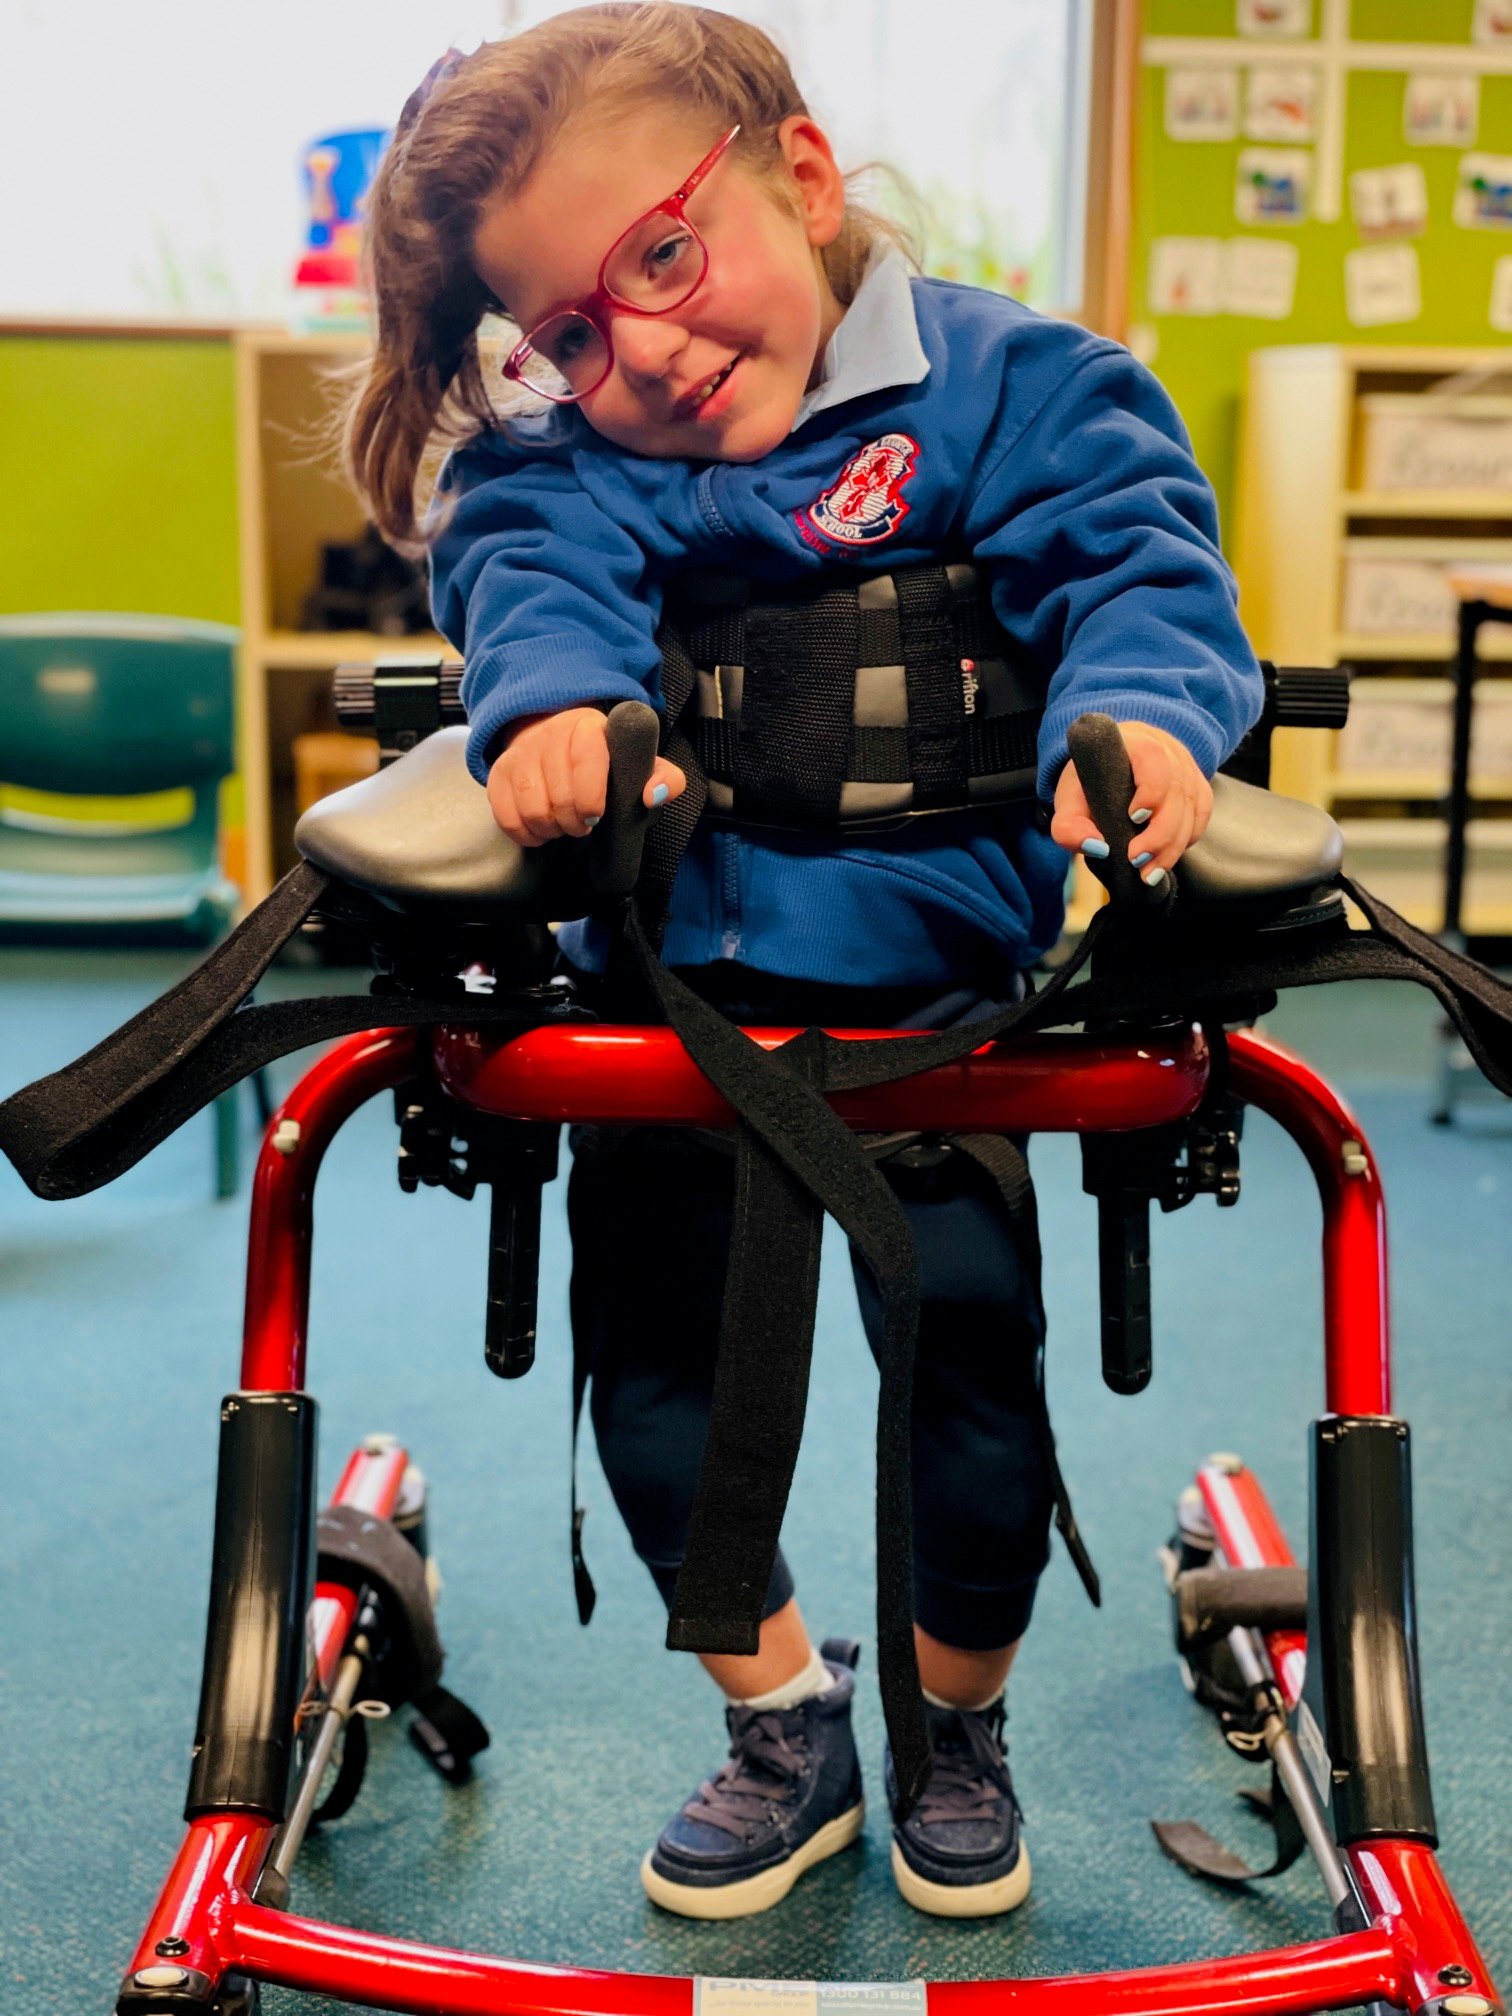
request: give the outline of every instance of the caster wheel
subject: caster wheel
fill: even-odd
[[[260,2016],[261,2006],[260,1987],[258,1983],[242,1975],[227,1975],[213,2006],[212,2016]]]

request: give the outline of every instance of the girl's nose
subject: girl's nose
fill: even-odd
[[[614,351],[622,371],[637,387],[665,379],[688,344],[689,338],[686,328],[666,317],[615,316],[612,329]]]

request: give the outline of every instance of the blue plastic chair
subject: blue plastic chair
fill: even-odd
[[[189,813],[133,818],[128,804],[103,819],[72,805],[20,806],[0,800],[0,934],[34,941],[161,942],[165,936],[203,945],[220,936],[234,916],[240,893],[220,871],[217,799],[221,780],[234,769],[234,628],[206,622],[142,615],[64,613],[0,617],[0,788],[78,798],[138,799],[161,794],[189,794]],[[215,1102],[217,1195],[230,1196],[237,1188],[237,1108],[234,1088]],[[264,1124],[270,1107],[266,1085],[259,1073],[253,1089]]]

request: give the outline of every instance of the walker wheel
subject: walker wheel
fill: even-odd
[[[212,2006],[212,2016],[258,2016],[261,2009],[260,1985],[255,1981],[241,1974],[227,1974]]]

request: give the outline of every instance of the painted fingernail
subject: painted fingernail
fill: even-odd
[[[1081,843],[1081,851],[1086,857],[1094,859],[1107,859],[1110,851],[1107,841],[1097,837],[1089,837]]]
[[[1153,815],[1151,808],[1135,808],[1130,815],[1132,822],[1137,825],[1145,825]]]
[[[652,789],[651,804],[653,808],[658,807],[667,802],[670,795],[670,787],[664,782],[660,782]]]
[[[1133,865],[1136,869],[1141,868],[1153,858],[1151,851],[1145,851],[1133,857]]]
[[[591,830],[600,822],[601,815],[585,815],[584,822],[585,826]]]
[[[1166,870],[1157,867],[1152,869],[1142,877],[1146,887],[1157,888],[1166,880]]]

